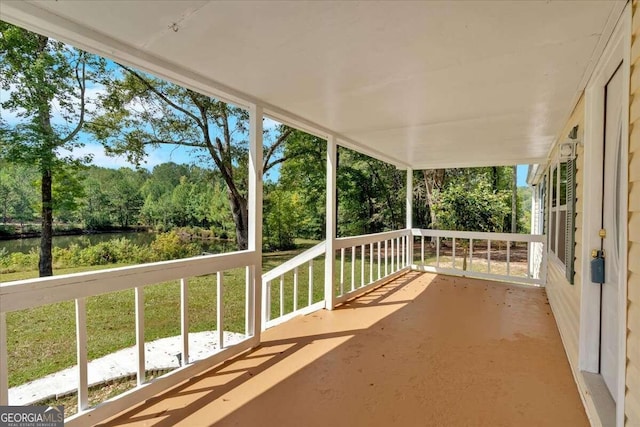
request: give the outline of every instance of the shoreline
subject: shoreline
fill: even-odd
[[[52,232],[54,237],[61,236],[74,236],[87,235],[106,234],[146,232],[151,232],[149,227],[131,227],[127,228],[117,228],[105,230],[88,230],[77,228],[66,230],[60,230]],[[41,237],[41,231],[26,231],[28,232],[23,232],[11,234],[0,234],[0,241],[28,239]]]

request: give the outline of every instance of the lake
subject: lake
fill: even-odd
[[[121,232],[117,233],[87,234],[81,235],[59,236],[53,236],[53,247],[67,248],[72,244],[76,244],[83,248],[114,239],[125,238],[138,245],[147,245],[155,240],[156,233],[140,232]],[[24,238],[26,239],[4,240],[0,240],[0,252],[4,248],[9,253],[17,252],[28,253],[34,248],[39,250],[40,238]],[[193,241],[201,244],[203,251],[214,253],[221,253],[230,251],[235,249],[235,243],[232,241],[211,240],[209,241]]]

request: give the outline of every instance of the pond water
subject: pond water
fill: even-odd
[[[114,239],[125,238],[138,245],[145,245],[149,244],[155,240],[156,233],[140,232],[89,234],[82,235],[58,236],[53,236],[53,247],[67,248],[72,244],[76,244],[83,248]],[[34,249],[39,249],[40,242],[40,238],[24,238],[26,239],[4,240],[0,240],[0,252],[4,248],[9,253],[18,252],[27,253]],[[200,244],[203,251],[213,253],[224,253],[235,249],[235,243],[231,241],[212,240],[210,241],[193,241]]]

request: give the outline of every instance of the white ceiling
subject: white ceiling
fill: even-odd
[[[208,93],[241,103],[260,102],[272,116],[338,136],[340,142],[401,166],[420,168],[536,163],[544,159],[576,102],[626,1],[531,2],[519,1],[394,2],[156,1],[48,1],[18,2],[1,0],[0,18],[138,67]]]

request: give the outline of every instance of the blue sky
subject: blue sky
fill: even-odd
[[[528,169],[528,165],[518,165],[517,170],[517,184],[519,187],[522,186],[527,186],[526,180],[527,176]]]
[[[161,163],[172,162],[183,164],[197,164],[203,167],[212,167],[212,161],[204,161],[193,148],[169,145],[163,145],[158,147],[148,147],[145,161],[140,166],[149,170]],[[134,168],[132,164],[128,162],[125,156],[108,156],[101,144],[93,141],[89,135],[81,134],[80,141],[84,143],[83,147],[74,149],[72,156],[80,158],[90,154],[93,159],[92,164],[102,167],[113,168],[127,167]],[[10,126],[18,124],[22,120],[15,111],[0,110],[0,119]],[[517,180],[518,186],[526,186],[526,178],[528,165],[517,165]],[[87,97],[93,98],[104,92],[103,88],[95,85],[87,88]],[[275,166],[265,180],[276,181],[279,176],[279,168]],[[53,120],[54,124],[65,125],[64,119],[54,113],[58,110],[54,102],[53,110],[54,114]],[[276,127],[278,123],[265,117],[264,128],[270,130]],[[0,101],[8,99],[12,88],[8,90],[0,89]]]

